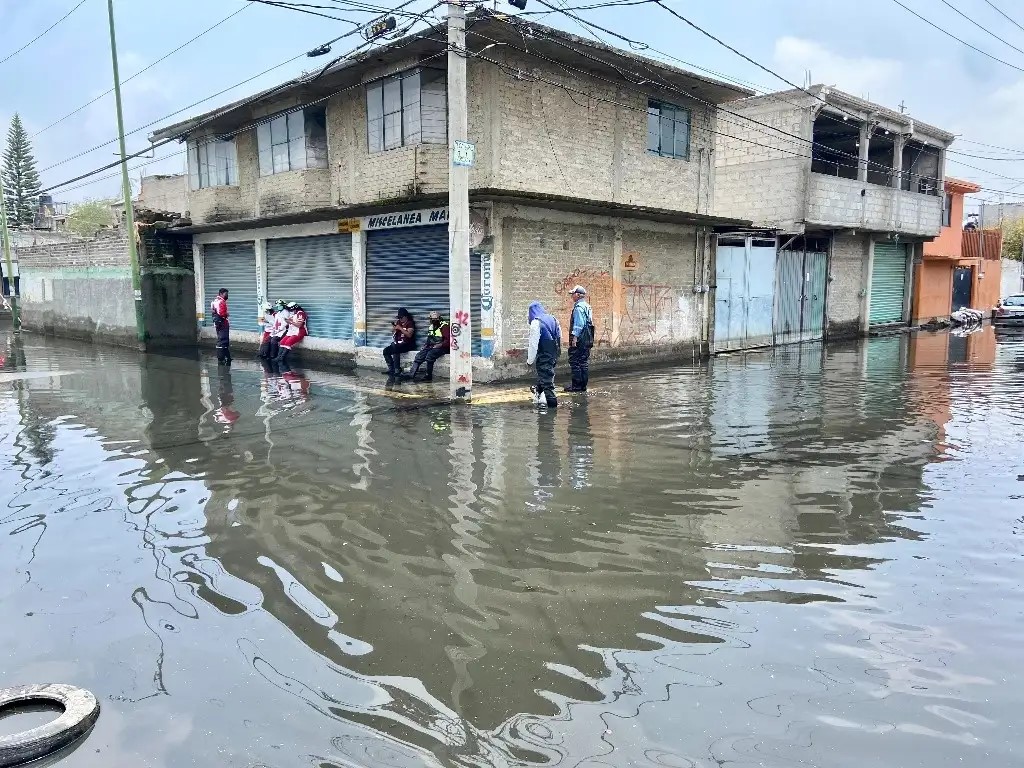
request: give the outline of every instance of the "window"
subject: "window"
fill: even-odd
[[[648,110],[648,153],[680,159],[689,160],[691,115],[688,110],[654,101],[649,101]]]
[[[952,219],[952,204],[953,196],[947,192],[944,196],[941,225],[943,227],[950,227]]]
[[[309,168],[328,168],[326,128],[326,113],[324,107],[313,107],[277,116],[257,128],[260,176],[264,176]]]
[[[238,184],[236,147],[234,141],[200,140],[189,148],[188,162],[191,188],[198,189],[219,186],[232,186]]]
[[[376,81],[368,85],[366,89],[368,148],[371,153],[423,143],[447,144],[446,76],[443,70],[420,68]]]

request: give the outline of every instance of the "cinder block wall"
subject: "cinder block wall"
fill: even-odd
[[[749,99],[724,105],[718,119],[715,157],[716,171],[715,213],[721,216],[753,220],[754,224],[789,231],[798,230],[805,214],[806,186],[810,170],[810,141],[813,130],[813,98],[793,95],[783,100],[767,97]],[[805,137],[807,144],[782,133]]]
[[[868,284],[868,269],[871,244],[870,237],[862,234],[836,234],[833,241],[830,263],[826,313],[826,334],[833,339],[860,336],[864,323],[865,289]]]
[[[567,342],[574,285],[584,285],[593,309],[597,340],[594,359],[637,358],[690,360],[706,352],[704,295],[694,292],[696,230],[692,227],[555,212],[538,208],[502,206],[496,210],[501,230],[501,259],[502,271],[500,345],[495,354],[495,368],[521,361],[528,340],[527,307],[536,299],[558,318]],[[622,270],[622,262],[630,255],[637,266],[635,271]],[[699,283],[704,266],[699,252],[696,263]]]

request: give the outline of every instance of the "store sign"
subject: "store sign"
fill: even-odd
[[[430,225],[447,224],[449,219],[449,211],[447,207],[426,209],[385,214],[366,217],[362,220],[364,230],[375,230],[408,227]]]
[[[475,144],[468,141],[454,140],[452,150],[452,163],[454,166],[467,167],[473,167],[475,160]]]
[[[351,218],[347,219],[340,219],[338,222],[338,233],[347,234],[360,231],[361,225],[360,219],[356,218]]]

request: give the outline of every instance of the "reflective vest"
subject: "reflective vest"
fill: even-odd
[[[445,321],[441,321],[440,325],[435,328],[431,326],[428,332],[428,343],[434,345],[443,342],[443,329],[449,324]]]

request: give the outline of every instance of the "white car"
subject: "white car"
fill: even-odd
[[[1020,294],[1014,294],[1001,299],[993,311],[993,322],[999,324],[1020,324],[1024,325],[1024,293]]]

